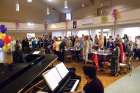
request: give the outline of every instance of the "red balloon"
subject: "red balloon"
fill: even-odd
[[[12,39],[11,36],[6,35],[4,38],[4,42],[5,44],[9,44],[10,43]]]

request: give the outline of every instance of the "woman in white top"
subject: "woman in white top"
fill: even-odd
[[[88,60],[89,46],[90,48],[89,43],[88,36],[86,36],[84,37],[83,48],[83,58],[85,62],[85,64]]]

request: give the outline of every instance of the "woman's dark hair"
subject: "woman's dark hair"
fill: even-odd
[[[20,50],[20,47],[17,43],[15,46],[15,50]]]
[[[124,39],[125,37],[128,41],[129,39],[128,37],[127,34],[124,34]]]
[[[96,68],[93,66],[84,66],[83,68],[84,74],[88,76],[89,78],[94,79],[96,78]]]
[[[120,41],[118,40],[114,42],[115,44],[115,46],[119,46],[120,45]]]

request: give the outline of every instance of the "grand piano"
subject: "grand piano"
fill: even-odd
[[[27,58],[25,63],[14,64],[9,66],[10,65],[1,64],[0,69],[1,69],[0,76],[0,93],[17,93],[21,91],[27,86],[29,85],[40,76],[42,72],[46,70],[49,65],[53,62],[57,60],[57,57],[54,55],[49,54],[47,55],[29,55],[28,58]],[[35,60],[32,60],[33,59]]]
[[[55,90],[55,92],[51,90],[47,83],[46,82],[43,76],[43,72],[44,74],[49,69],[53,67],[53,63],[56,62],[57,58],[58,57],[52,54],[48,54],[46,55],[32,55],[28,56],[25,63],[14,64],[9,66],[10,65],[0,65],[0,71],[1,69],[0,76],[0,93],[40,93],[37,91],[46,91],[46,93],[66,93],[63,91],[74,91],[80,82],[80,78],[75,76],[74,70],[69,71],[69,72],[61,81]],[[70,84],[70,81],[77,79],[77,78],[79,79],[78,81],[74,82]],[[67,87],[68,85],[69,87],[69,88]]]

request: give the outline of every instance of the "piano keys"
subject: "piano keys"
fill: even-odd
[[[78,86],[80,82],[80,78],[79,76],[75,76],[75,71],[74,73],[66,68],[64,64],[62,63],[64,62],[62,62],[58,64],[54,67],[48,71],[44,72],[43,74],[43,78],[44,78],[46,82],[46,86],[48,86],[43,89],[45,92],[54,93],[60,93],[71,92],[75,91]]]

